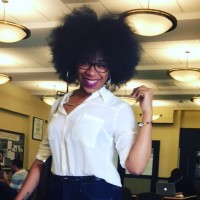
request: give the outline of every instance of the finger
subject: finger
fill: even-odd
[[[144,93],[140,93],[140,95],[139,93],[140,97],[144,97],[145,96]]]
[[[142,97],[142,99],[145,95],[146,90],[145,90],[144,86],[143,88],[141,87],[137,87],[139,88],[134,88],[134,89],[131,95],[134,97],[138,98]]]

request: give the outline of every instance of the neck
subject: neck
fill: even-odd
[[[69,106],[76,106],[81,104],[92,94],[89,94],[84,91],[80,89],[75,91],[74,91],[73,95],[67,100],[69,101],[65,103]]]
[[[70,103],[69,101],[65,103],[69,106],[77,106],[81,104],[82,103]]]
[[[72,96],[78,96],[80,98],[86,98],[90,96],[92,94],[88,93],[80,87],[78,90],[75,90]]]

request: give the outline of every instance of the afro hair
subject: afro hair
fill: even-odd
[[[98,18],[97,14],[90,8],[86,6],[82,6],[82,7],[75,9],[69,14],[65,16],[60,26],[59,26],[51,32],[49,46],[51,47],[52,55],[52,62],[61,79],[69,83],[76,83],[76,71],[78,63],[81,59],[90,57],[98,51],[101,51],[108,66],[110,75],[112,80],[112,84],[119,86],[125,83],[133,77],[135,73],[135,67],[139,64],[141,48],[139,43],[136,38],[134,33],[129,26],[122,21],[119,13],[110,13],[104,14]]]

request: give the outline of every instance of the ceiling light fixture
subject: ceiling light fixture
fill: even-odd
[[[162,114],[153,114],[152,119],[152,121],[154,121],[162,117]],[[142,112],[141,114],[140,112],[140,116],[143,116]]]
[[[4,84],[10,81],[11,79],[11,77],[5,74],[0,74],[0,84]]]
[[[200,105],[200,97],[198,92],[195,96],[190,99],[190,100],[198,105]]]
[[[124,88],[124,95],[120,96],[118,96],[121,100],[131,105],[131,106],[137,103],[137,100],[135,98],[127,96],[126,91],[127,86],[125,83]]]
[[[200,105],[200,97],[198,96],[194,96],[196,97],[192,97],[191,100],[193,102],[197,104],[198,105]]]
[[[162,117],[162,114],[153,114],[152,119],[154,121]]]
[[[52,96],[43,96],[42,98],[42,102],[43,100],[46,104],[50,105],[53,105],[54,103],[57,99],[54,95]]]
[[[62,96],[64,96],[65,93],[60,91],[57,91],[55,95],[47,95],[42,97],[41,100],[45,102],[47,104],[52,106],[57,99]]]
[[[2,0],[2,1],[4,4],[4,9],[3,20],[0,20],[0,42],[9,43],[17,42],[21,40],[26,39],[30,37],[31,33],[29,29],[19,24],[13,23],[15,22],[6,21],[5,18],[5,4],[8,3],[8,0]]]
[[[166,12],[159,10],[153,9],[149,9],[149,0],[148,2],[148,9],[133,9],[125,12],[121,14],[121,18],[131,27],[133,27],[133,29],[136,33],[136,34],[144,36],[154,36],[158,35],[171,31],[175,29],[177,25],[177,19],[172,15]]]
[[[186,67],[180,68],[173,68],[167,71],[167,74],[173,78],[174,79],[181,82],[189,82],[197,80],[200,78],[200,69],[198,68],[192,68],[188,67],[188,57],[187,55]],[[188,54],[191,52],[189,51],[184,52],[187,54]]]

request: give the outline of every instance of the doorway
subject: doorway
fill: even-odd
[[[188,128],[181,128],[180,133],[180,143],[179,141],[180,154],[179,167],[183,172],[185,177],[186,177],[192,181],[194,183],[195,191],[197,191],[197,193],[200,193],[200,129]]]

